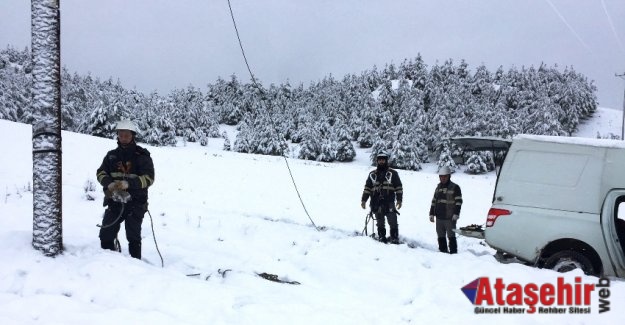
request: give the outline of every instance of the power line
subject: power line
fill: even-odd
[[[263,91],[261,87],[258,85],[249,65],[242,43],[234,16],[230,1],[231,0],[227,0],[231,17],[233,22],[233,24],[236,34],[241,51],[248,71],[252,79],[252,82],[262,91]]]
[[[245,64],[250,75],[253,83],[259,90],[263,94],[265,98],[269,98],[268,97],[262,86],[258,84],[251,69],[246,56],[244,50],[231,5],[230,0],[227,0],[231,17],[238,41],[244,60]],[[311,222],[315,229],[319,231],[319,229],[314,222],[307,210],[299,191],[290,167],[287,157],[283,153],[282,157],[283,157],[289,173],[292,183],[297,194],[304,211]],[[271,116],[270,115],[268,119],[272,127],[274,132],[277,137],[281,138],[280,134]],[[268,114],[270,114],[270,107],[271,109],[270,99],[268,99],[267,104],[268,109]]]
[[[614,25],[608,11],[604,0],[601,0],[601,3],[608,22],[610,26],[614,36],[622,52],[625,53],[625,47],[621,41]]]
[[[560,19],[567,27],[583,46],[592,53],[594,53],[590,47],[585,43],[581,37],[576,31],[569,23],[566,19],[557,8],[550,0],[545,0],[553,10],[558,16]]]

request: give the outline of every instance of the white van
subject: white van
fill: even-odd
[[[507,255],[512,256],[530,265],[552,269],[563,272],[578,268],[588,274],[610,276],[625,277],[625,228],[625,141],[611,140],[525,135],[519,135],[511,141],[491,138],[456,138],[451,140],[466,150],[501,150],[509,146],[498,175],[491,209],[488,213],[485,228],[481,235],[488,245]]]

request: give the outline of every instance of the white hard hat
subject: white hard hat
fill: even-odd
[[[388,160],[389,160],[390,155],[385,151],[381,151],[376,155],[376,159],[384,158]]]
[[[444,175],[448,175],[452,174],[451,168],[448,166],[444,166],[440,168],[438,174],[439,175],[443,176]]]
[[[128,130],[136,134],[138,133],[138,129],[135,123],[129,120],[119,120],[121,121],[117,122],[115,130]]]

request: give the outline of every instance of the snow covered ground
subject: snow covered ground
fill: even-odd
[[[608,137],[611,133],[612,135],[621,136],[623,121],[623,110],[612,109],[599,107],[591,119],[582,122],[575,136],[582,137],[597,138],[597,132],[603,137]]]
[[[149,147],[156,167],[156,183],[150,190],[150,213],[143,222],[143,262],[128,257],[123,229],[120,235],[123,254],[100,250],[97,224],[102,221],[102,193],[97,188],[94,201],[86,200],[86,184],[95,182],[95,172],[107,150],[114,148],[116,141],[63,132],[63,228],[65,253],[51,259],[32,249],[32,188],[31,126],[0,120],[0,135],[8,146],[0,160],[0,324],[381,324],[413,323],[422,324],[444,324],[467,323],[491,324],[618,323],[625,318],[625,280],[611,279],[611,311],[599,314],[597,291],[592,294],[591,314],[535,314],[505,315],[475,314],[474,307],[460,289],[479,277],[502,278],[505,283],[554,283],[562,275],[571,284],[577,276],[585,283],[595,283],[599,280],[576,271],[566,274],[514,264],[499,264],[492,256],[494,251],[479,240],[459,237],[459,255],[438,253],[434,226],[427,218],[432,193],[438,181],[433,164],[426,164],[420,172],[399,171],[404,185],[404,204],[398,224],[403,245],[384,245],[358,234],[363,230],[366,212],[360,208],[360,197],[368,170],[368,151],[359,149],[356,162],[331,164],[289,159],[295,182],[313,222],[323,230],[315,230],[302,207],[293,186],[283,158],[243,154],[221,151],[222,140],[216,139],[207,147],[194,146],[161,148]],[[483,224],[492,198],[494,174],[475,176],[457,172],[451,178],[462,187],[464,201],[459,225]],[[620,134],[621,111],[602,109],[580,129],[579,136],[595,137],[597,132]],[[277,275],[282,280],[299,282],[299,286],[268,281],[258,275],[264,272]],[[163,268],[152,236],[154,234],[164,261]]]

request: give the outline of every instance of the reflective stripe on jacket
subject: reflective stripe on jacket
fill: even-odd
[[[148,187],[154,183],[154,167],[149,151],[133,143],[124,148],[119,146],[115,149],[108,152],[105,157],[101,165],[97,170],[97,179],[106,191],[109,184],[117,180],[126,180],[129,185],[128,192],[131,196],[133,201],[137,203],[143,203],[147,202],[148,196]]]
[[[370,207],[376,212],[380,207],[394,209],[395,200],[402,201],[403,197],[403,187],[398,172],[393,169],[389,168],[387,169],[376,169],[370,172],[367,178],[361,199],[361,201],[367,201],[368,198],[371,197]]]
[[[448,180],[447,184],[443,184],[439,183],[435,190],[430,209],[429,215],[434,215],[438,219],[451,219],[453,215],[460,215],[460,212],[463,201],[460,187],[456,184]]]

